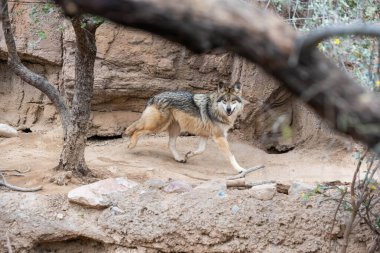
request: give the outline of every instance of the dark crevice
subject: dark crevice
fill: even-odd
[[[32,133],[32,130],[29,128],[24,128],[20,130],[23,132],[26,133]]]
[[[266,152],[269,154],[282,154],[292,151],[294,148],[294,146],[286,146],[276,147],[272,146],[268,148],[267,147]]]
[[[120,134],[118,135],[105,136],[95,135],[91,136],[87,138],[87,140],[92,141],[102,141],[118,139],[122,138],[122,135]]]

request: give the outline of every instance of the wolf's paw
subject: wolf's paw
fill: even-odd
[[[186,163],[187,161],[187,159],[185,158],[183,159],[175,159],[177,162],[182,163]]]
[[[194,154],[192,151],[190,151],[185,154],[185,159],[187,159],[195,155]]]
[[[137,144],[129,143],[127,147],[129,149],[133,149],[136,145]]]

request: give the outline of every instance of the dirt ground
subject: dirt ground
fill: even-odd
[[[147,136],[142,138],[135,149],[127,150],[128,139],[96,140],[89,141],[86,151],[86,159],[89,166],[99,178],[116,177],[123,176],[141,183],[150,178],[175,179],[182,179],[197,184],[210,179],[224,178],[236,173],[214,143],[209,139],[207,150],[202,154],[192,158],[185,164],[175,162],[167,146],[167,135]],[[323,147],[309,149],[305,148],[293,150],[283,154],[269,154],[232,136],[230,141],[232,150],[240,164],[246,168],[263,164],[265,168],[250,174],[247,178],[250,181],[274,180],[278,182],[302,181],[310,183],[339,180],[346,182],[350,182],[355,165],[355,160],[350,153],[342,148],[333,150]],[[81,183],[74,180],[65,186],[58,186],[49,180],[58,173],[52,169],[57,163],[62,144],[60,128],[54,130],[29,133],[20,133],[19,137],[6,139],[0,139],[0,152],[2,156],[1,169],[7,169],[32,170],[23,177],[8,177],[8,181],[20,186],[29,187],[42,184],[44,188],[43,193],[64,193]],[[179,137],[177,145],[178,149],[183,154],[197,146],[198,137]]]

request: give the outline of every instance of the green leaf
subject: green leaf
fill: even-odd
[[[349,211],[352,212],[352,210],[353,210],[351,206],[347,201],[343,201],[342,204],[343,208],[345,211]]]
[[[33,6],[31,9],[30,14],[29,12],[29,17],[34,21],[36,19],[37,7],[38,6],[34,5]]]
[[[105,20],[103,17],[95,16],[92,17],[92,22],[96,24],[102,24]]]
[[[288,139],[292,137],[292,129],[287,125],[283,125],[282,128],[282,136],[284,139]]]
[[[45,3],[44,7],[43,5],[42,11],[46,14],[49,14],[53,12],[54,10],[54,5],[51,3]]]
[[[40,39],[43,40],[47,38],[46,33],[43,31],[38,31],[37,34]]]

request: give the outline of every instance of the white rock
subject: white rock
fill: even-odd
[[[274,183],[269,183],[271,184],[266,184],[254,186],[249,190],[253,197],[257,199],[264,200],[271,200],[274,196],[276,192],[276,184]]]
[[[302,182],[298,181],[295,181],[294,183],[293,181],[289,189],[288,194],[294,196],[299,196],[303,193],[307,193],[312,191],[314,190],[316,186]]]
[[[167,184],[164,180],[160,179],[150,179],[144,182],[144,186],[146,186],[152,189],[160,189],[164,188]]]
[[[192,186],[188,183],[184,181],[176,180],[171,182],[163,189],[165,192],[172,193],[177,193],[188,192],[192,190]]]
[[[135,182],[124,178],[111,178],[103,180],[94,183],[82,186],[72,190],[68,193],[68,197],[69,201],[79,204],[91,207],[98,208],[107,207],[112,204],[112,196],[117,194],[128,190],[138,185],[139,184]]]
[[[10,126],[5,124],[0,124],[0,137],[4,137],[8,138],[13,137],[17,137],[18,135],[18,134],[17,130]]]

